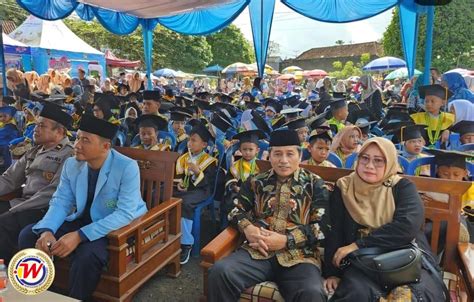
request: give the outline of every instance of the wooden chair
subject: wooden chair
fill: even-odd
[[[444,258],[442,264],[444,270],[456,275],[460,275],[460,265],[457,249],[457,244],[459,240],[461,197],[471,184],[467,182],[451,181],[422,177],[404,176],[413,181],[419,191],[423,191],[443,193],[449,195],[449,203],[433,201],[425,204],[425,218],[433,221],[431,240],[431,247],[433,251],[437,251],[440,231],[441,221],[447,221],[446,244]],[[207,295],[208,284],[207,284],[208,270],[214,263],[233,252],[241,243],[241,237],[238,231],[230,227],[228,227],[215,238],[205,247],[201,251],[202,260],[200,265],[203,269],[204,292],[201,300],[205,300]],[[347,175],[352,172],[351,170],[314,166],[300,165],[323,178],[327,183],[334,183],[340,178]],[[265,171],[271,168],[269,161],[257,161],[260,171]]]
[[[147,204],[148,212],[143,216],[133,221],[129,225],[108,234],[109,242],[109,262],[94,293],[94,298],[100,301],[131,301],[135,292],[158,271],[165,267],[168,269],[168,276],[177,277],[180,273],[180,243],[181,231],[180,227],[181,213],[181,199],[172,197],[173,183],[175,164],[178,154],[173,152],[166,152],[152,151],[128,148],[115,148],[121,153],[138,161],[140,168],[140,176],[142,197]],[[56,273],[54,284],[58,289],[67,290],[69,264],[67,259],[59,259],[55,261]]]

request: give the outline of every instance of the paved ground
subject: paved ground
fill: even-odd
[[[192,257],[186,265],[182,266],[181,275],[177,278],[173,278],[166,276],[166,271],[160,271],[145,284],[134,297],[133,302],[152,302],[171,301],[176,302],[183,301],[198,301],[202,291],[203,285],[202,270],[199,265],[200,261],[199,257]],[[210,221],[207,215],[204,215],[202,222],[203,226],[201,237],[201,247],[205,246],[216,234],[212,229]]]

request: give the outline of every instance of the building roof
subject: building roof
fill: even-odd
[[[375,41],[371,42],[361,43],[354,44],[340,45],[331,46],[327,47],[313,48],[304,52],[295,59],[298,60],[305,60],[325,58],[333,58],[350,57],[354,56],[358,57],[365,53],[369,53],[370,55],[381,56],[383,52],[382,44]]]
[[[14,22],[6,20],[7,21],[1,21],[2,25],[2,29],[4,33],[8,35],[10,33],[16,29],[16,26]]]

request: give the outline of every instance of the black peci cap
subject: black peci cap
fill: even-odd
[[[79,126],[79,130],[97,135],[104,138],[112,140],[115,136],[119,127],[102,119],[99,119],[89,114],[85,114],[81,116],[81,121]]]
[[[158,131],[166,131],[168,125],[167,121],[163,118],[157,115],[151,114],[147,114],[141,116],[137,118],[135,122],[138,126],[140,128],[145,127],[149,127],[153,128]]]
[[[425,151],[435,156],[436,166],[442,166],[457,167],[462,169],[466,169],[466,159],[472,157],[473,155],[468,153],[456,151],[441,150],[435,149],[430,149]]]
[[[431,95],[436,96],[442,99],[442,100],[446,100],[450,98],[453,94],[450,90],[438,84],[433,84],[435,85],[430,85],[420,86],[419,89],[419,94],[422,99],[423,99],[427,96]]]
[[[239,140],[241,144],[244,143],[248,142],[253,143],[258,145],[260,139],[262,139],[266,138],[266,136],[262,130],[256,129],[257,130],[252,130],[241,132],[233,136],[232,139]]]
[[[458,122],[457,123],[450,127],[450,129],[452,132],[459,133],[460,136],[462,136],[469,133],[474,133],[474,121],[463,120]]]
[[[301,144],[299,139],[298,134],[295,130],[289,129],[280,129],[282,130],[277,130],[272,132],[270,135],[270,140],[269,145],[270,147],[289,146],[300,146]]]
[[[143,100],[152,100],[157,102],[161,102],[161,100],[162,96],[160,91],[156,90],[144,90],[143,93]]]
[[[62,107],[55,104],[53,103],[48,102],[44,103],[43,108],[41,111],[40,116],[50,119],[60,124],[66,128],[69,128],[72,124],[72,118],[69,114],[64,111]]]

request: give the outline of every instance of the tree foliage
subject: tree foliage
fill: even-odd
[[[457,0],[452,2],[448,5],[436,7],[435,12],[433,39],[433,45],[432,66],[438,68],[442,71],[446,71],[457,67],[474,68],[474,55],[473,50],[474,32],[472,29],[472,20],[474,20],[474,2],[471,0]],[[391,22],[384,34],[382,39],[385,54],[390,56],[403,57],[403,53],[400,33],[399,20],[399,14],[398,10],[394,10]],[[424,62],[424,55],[426,31],[426,16],[421,16],[419,27],[416,68],[422,69]]]
[[[224,67],[235,62],[250,63],[255,61],[255,57],[253,48],[249,41],[245,38],[238,27],[232,24],[231,25],[216,33],[205,37],[211,48],[213,58],[210,65],[218,64]]]
[[[361,69],[357,66],[360,63],[356,64],[355,65],[353,61],[348,61],[343,65],[341,61],[336,61],[334,62],[333,63],[333,67],[335,71],[329,73],[330,76],[335,77],[339,79],[346,79],[352,76],[360,76],[362,73]]]
[[[20,25],[28,16],[29,15],[24,9],[19,6],[15,0],[3,0],[1,1],[0,10],[0,20],[5,21],[5,20],[12,21],[13,21],[16,26]]]

